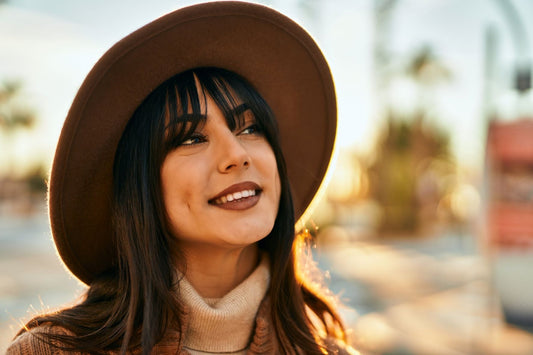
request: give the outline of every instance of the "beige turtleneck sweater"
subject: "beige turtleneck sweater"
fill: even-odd
[[[189,322],[184,338],[184,349],[188,350],[192,355],[215,354],[245,354],[250,342],[255,323],[256,315],[261,302],[264,298],[270,281],[269,262],[267,254],[263,254],[257,268],[238,286],[220,299],[203,299],[184,277],[180,283],[179,292],[188,312]]]

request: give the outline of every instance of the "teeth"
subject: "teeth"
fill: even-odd
[[[214,201],[215,204],[221,204],[225,203],[230,202],[244,198],[257,195],[255,190],[242,190],[244,191],[237,192],[223,196],[219,198]]]

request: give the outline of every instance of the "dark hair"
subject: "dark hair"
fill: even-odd
[[[155,89],[136,110],[126,128],[117,148],[114,166],[113,201],[115,240],[118,252],[118,263],[116,269],[100,277],[91,284],[82,303],[54,314],[37,317],[28,323],[27,329],[48,322],[63,327],[77,336],[47,335],[50,340],[76,350],[96,353],[108,350],[120,350],[123,354],[128,350],[142,348],[143,354],[149,354],[155,345],[162,340],[168,328],[181,329],[183,308],[177,296],[175,266],[183,258],[171,253],[176,249],[173,245],[174,238],[169,228],[161,192],[160,168],[167,153],[180,142],[189,137],[206,118],[200,103],[208,94],[222,111],[230,128],[234,129],[242,115],[233,113],[238,101],[251,110],[260,129],[272,147],[276,159],[281,185],[281,193],[278,213],[272,232],[258,243],[259,248],[268,253],[271,261],[271,282],[267,295],[270,300],[270,314],[282,353],[291,354],[301,350],[308,354],[322,354],[325,349],[323,331],[330,337],[345,341],[345,333],[339,317],[330,304],[296,269],[297,255],[294,212],[289,183],[279,139],[276,120],[267,103],[244,79],[232,72],[217,68],[196,68],[174,76]],[[306,306],[315,314],[320,324],[313,323],[308,314]],[[196,80],[203,90],[197,91]],[[184,124],[184,116],[190,124]]]

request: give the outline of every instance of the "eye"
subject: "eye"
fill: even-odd
[[[262,133],[261,130],[257,124],[252,124],[244,129],[238,134],[241,135],[258,135]]]
[[[185,140],[180,143],[180,146],[189,146],[198,144],[206,142],[206,136],[197,134],[198,135],[194,135],[189,138]]]

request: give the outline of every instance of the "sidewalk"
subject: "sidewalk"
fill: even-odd
[[[358,350],[363,354],[418,354],[422,355],[443,354],[523,355],[533,353],[533,335],[504,323],[497,296],[490,283],[489,265],[476,253],[474,241],[470,236],[446,235],[424,239],[408,240],[358,240],[353,233],[337,227],[323,232],[318,238],[317,256],[321,267],[330,270],[331,278],[330,286],[336,292],[341,292],[341,299],[356,312],[347,312],[347,320],[353,331],[352,337]],[[335,243],[326,242],[334,239]]]

